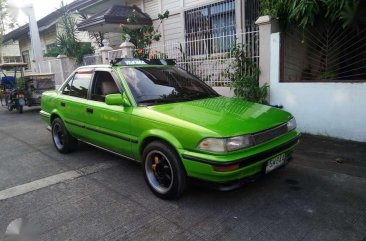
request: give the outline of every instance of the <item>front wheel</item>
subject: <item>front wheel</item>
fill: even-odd
[[[60,118],[55,118],[52,123],[52,136],[53,142],[57,150],[61,153],[68,153],[73,151],[77,148],[78,144],[78,141],[72,136],[70,134],[67,130],[64,124]]]
[[[144,149],[143,154],[143,164],[144,174],[145,180],[149,187],[155,195],[163,199],[176,199],[180,197],[183,193],[185,189],[186,185],[186,173],[183,165],[179,157],[173,148],[168,145],[160,141],[156,141],[151,143]]]

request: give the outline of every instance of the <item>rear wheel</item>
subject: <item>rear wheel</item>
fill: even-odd
[[[143,165],[145,181],[155,195],[163,199],[175,199],[180,197],[183,193],[185,189],[186,185],[186,173],[184,168],[179,157],[173,148],[168,145],[160,141],[156,141],[151,143],[144,149],[143,156]]]
[[[53,142],[57,150],[61,153],[68,153],[73,151],[77,149],[78,143],[77,139],[76,139],[70,135],[61,119],[56,117],[52,123],[52,136]]]

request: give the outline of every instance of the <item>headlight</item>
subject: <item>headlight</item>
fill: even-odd
[[[245,148],[250,146],[254,144],[253,143],[251,136],[247,135],[248,136],[238,136],[230,138],[227,139],[226,143],[226,147],[227,151],[232,151]]]
[[[250,135],[246,136],[239,136],[228,138],[207,138],[200,142],[198,146],[199,149],[212,152],[223,152],[232,151],[245,148],[253,145],[253,143],[252,139]]]
[[[288,132],[293,130],[297,127],[296,120],[294,117],[288,122],[287,121],[287,126]]]
[[[226,151],[225,144],[226,140],[225,139],[211,138],[207,138],[205,139],[199,143],[198,148],[202,150],[216,152],[224,152]]]

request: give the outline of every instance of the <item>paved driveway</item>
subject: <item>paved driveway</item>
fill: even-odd
[[[40,240],[278,240],[282,241],[289,240],[366,240],[366,144],[338,141],[305,135],[292,163],[256,182],[231,192],[220,192],[194,186],[190,187],[179,201],[162,201],[151,194],[144,182],[141,169],[139,165],[81,143],[79,151],[68,155],[61,155],[55,151],[49,133],[39,118],[37,109],[26,109],[24,114],[10,113],[1,108],[0,113],[0,193],[4,198],[0,202],[0,240],[11,240],[11,236],[5,236],[6,229],[16,232],[19,226],[22,233],[28,230],[37,230]],[[39,180],[48,181],[49,185],[41,188]],[[21,194],[23,188],[34,188],[34,191]],[[5,195],[10,187],[12,191],[10,197]],[[51,186],[55,178],[62,181]],[[13,225],[7,226],[13,221]]]

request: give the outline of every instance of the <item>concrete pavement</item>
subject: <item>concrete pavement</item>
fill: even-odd
[[[29,230],[36,231],[37,240],[282,240],[347,240],[366,241],[366,144],[343,141],[305,135],[290,164],[258,181],[231,192],[220,192],[195,186],[191,186],[179,201],[164,201],[157,198],[151,193],[144,182],[140,165],[81,143],[78,152],[67,155],[59,154],[53,146],[50,135],[38,115],[39,109],[26,109],[23,114],[13,113],[0,109],[0,191],[26,184],[42,179],[68,172],[90,170],[72,178],[67,178],[51,185],[5,199],[0,202],[0,240],[11,240],[5,233],[9,223],[17,219],[22,219],[21,231]],[[96,165],[103,168],[93,169]]]

